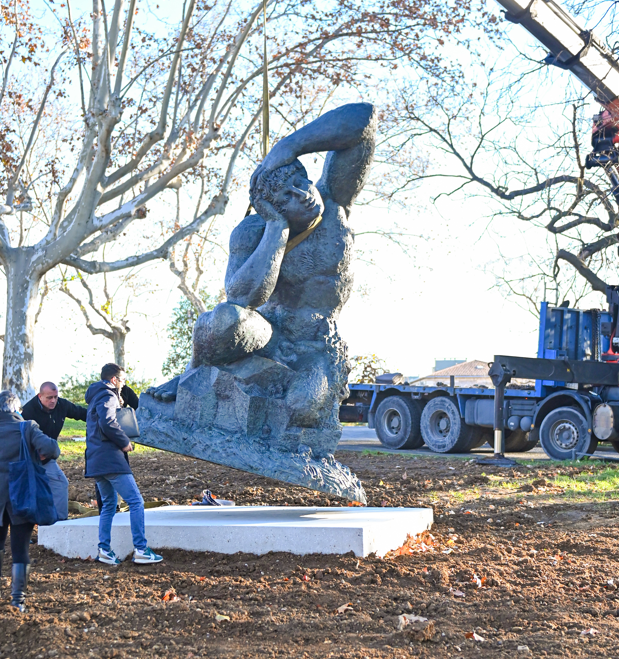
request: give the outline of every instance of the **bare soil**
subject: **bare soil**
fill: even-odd
[[[505,470],[453,459],[420,458],[340,452],[337,457],[362,478],[371,506],[433,506],[436,520],[434,528],[387,557],[270,554],[262,556],[166,551],[164,564],[138,567],[127,561],[116,569],[90,561],[64,559],[33,544],[31,554],[33,565],[26,615],[8,607],[9,579],[5,579],[0,611],[0,658],[98,657],[294,657],[351,659],[405,657],[619,657],[619,563],[617,531],[619,500],[572,500],[549,482],[559,471],[567,475],[600,469],[594,466],[570,467],[542,464]],[[205,487],[239,505],[349,505],[345,501],[218,466],[159,452],[132,456],[132,468],[146,500],[168,499],[179,504],[194,500]],[[88,505],[93,497],[93,482],[83,479],[81,460],[62,463],[71,484],[71,497]],[[428,619],[404,624],[403,613]],[[490,476],[503,475],[508,486],[500,486]]]

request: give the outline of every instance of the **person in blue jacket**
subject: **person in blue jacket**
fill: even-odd
[[[96,480],[102,501],[99,523],[98,561],[111,565],[118,565],[121,561],[111,549],[111,528],[117,505],[117,493],[121,495],[129,507],[131,532],[134,546],[133,561],[142,564],[157,563],[163,560],[161,556],[152,551],[147,545],[144,521],[144,502],[129,465],[128,454],[133,448],[131,442],[118,423],[116,416],[121,405],[120,392],[126,380],[124,369],[116,364],[106,364],[101,370],[101,380],[90,385],[85,395],[85,399],[88,404],[86,438],[86,463],[85,476]]]
[[[2,390],[0,394],[0,584],[2,577],[2,566],[7,535],[10,527],[10,540],[12,556],[11,606],[24,613],[30,560],[29,555],[29,544],[34,525],[27,519],[16,515],[12,509],[9,492],[9,466],[20,459],[20,450],[22,443],[21,426],[23,420],[18,411],[22,405],[19,398],[9,390]],[[56,440],[45,435],[34,421],[25,421],[24,434],[33,461],[39,464],[41,460],[59,458],[60,449]]]

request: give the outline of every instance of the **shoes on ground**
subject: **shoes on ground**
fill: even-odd
[[[103,563],[110,565],[118,565],[122,562],[120,560],[112,550],[107,551],[99,548],[98,555],[96,560]]]
[[[213,497],[211,492],[208,488],[201,493],[203,499],[199,502],[193,502],[192,505],[220,506],[223,505]]]
[[[149,564],[158,563],[162,561],[164,557],[153,552],[149,547],[143,550],[135,549],[133,556],[133,562],[140,564]]]

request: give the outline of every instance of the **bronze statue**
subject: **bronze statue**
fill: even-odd
[[[143,443],[362,501],[366,500],[359,480],[332,457],[342,432],[338,416],[340,402],[347,396],[348,365],[346,347],[337,330],[336,320],[352,289],[350,266],[354,236],[348,222],[352,205],[367,179],[374,152],[376,117],[373,105],[362,103],[345,105],[324,115],[277,143],[251,178],[250,201],[258,214],[247,215],[232,232],[225,284],[227,301],[200,316],[194,328],[192,361],[183,375],[141,396],[139,412]],[[314,187],[297,156],[328,150],[321,178]]]

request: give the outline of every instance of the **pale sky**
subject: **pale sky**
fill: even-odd
[[[372,236],[362,237],[357,241],[367,249],[369,240],[374,244],[372,256],[376,266],[355,262],[355,291],[341,314],[339,327],[352,355],[376,353],[389,367],[410,375],[423,375],[431,372],[435,359],[450,358],[491,360],[494,354],[536,355],[537,321],[529,312],[521,308],[502,291],[492,288],[495,282],[492,263],[498,256],[494,239],[484,231],[486,223],[476,220],[476,205],[483,214],[480,199],[466,202],[446,200],[441,205],[442,216],[433,207],[412,217],[400,212],[358,207],[353,210],[352,223],[359,231],[397,217],[400,225],[409,225],[412,232],[428,236],[418,240],[412,257],[405,256],[398,248]],[[91,373],[113,357],[111,343],[102,337],[93,337],[88,331],[75,304],[57,294],[45,306],[37,326],[35,381],[59,380],[67,373]],[[161,366],[167,354],[167,338],[165,330],[173,308],[181,298],[175,280],[165,263],[153,266],[145,272],[153,283],[153,293],[136,298],[127,345],[127,363],[133,366],[139,374],[162,382]],[[514,255],[520,254],[524,243],[516,222],[506,222],[506,239],[501,241],[503,248],[509,244]],[[230,205],[229,215],[242,217],[246,202],[241,197]],[[215,291],[223,284],[223,270],[211,273]]]

